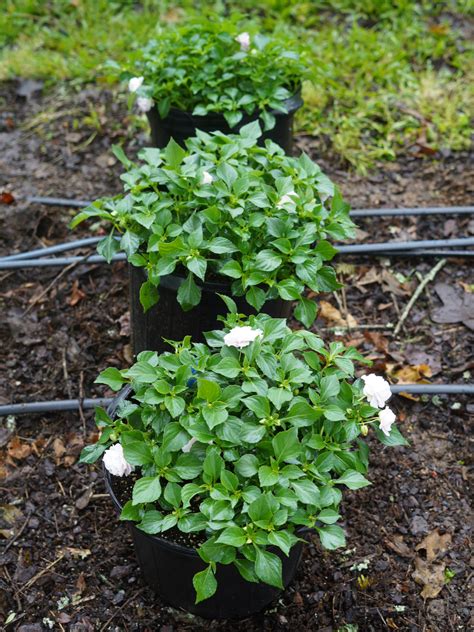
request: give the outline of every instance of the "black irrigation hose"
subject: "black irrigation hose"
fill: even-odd
[[[74,400],[58,400],[18,404],[4,405],[0,405],[0,417],[9,415],[42,413],[47,412],[72,411],[81,409],[90,409],[99,406],[106,407],[113,401],[113,398],[90,398],[92,399]],[[405,393],[418,394],[465,394],[474,395],[474,385],[464,384],[408,384],[404,385],[391,385],[391,390],[393,394]]]
[[[445,251],[431,250],[435,248],[441,248],[457,246],[474,246],[474,238],[460,238],[458,239],[424,240],[405,242],[395,242],[343,245],[337,246],[339,254],[377,254],[389,256],[403,256],[407,254],[429,256],[473,256],[474,251]],[[79,256],[50,258],[30,258],[26,255],[36,254],[38,251],[32,251],[6,257],[0,259],[0,270],[17,269],[36,267],[67,266],[76,263],[105,263],[105,258],[99,255],[91,255],[84,257]],[[101,238],[90,238],[38,250],[40,252],[48,250],[48,254],[52,254],[52,249],[56,252],[78,247],[96,242],[88,240],[97,240]],[[123,253],[112,256],[112,261],[123,261],[127,256]]]
[[[64,243],[62,243],[51,246],[18,253],[11,255],[0,257],[0,261],[21,260],[44,256],[83,247],[85,246],[94,245],[100,241],[104,237],[91,237]]]
[[[449,207],[400,208],[364,209],[357,209],[350,212],[351,216],[356,217],[393,216],[442,214],[469,214],[474,213],[474,206],[453,206]],[[34,196],[26,199],[28,202],[55,206],[78,207],[80,208],[91,204],[91,201],[60,198]]]
[[[458,214],[470,214],[474,213],[474,206],[453,206],[449,207],[434,207],[412,208],[392,208],[370,209],[355,209],[350,212],[351,217],[372,217],[395,216],[414,216],[435,215],[439,214],[443,215]]]

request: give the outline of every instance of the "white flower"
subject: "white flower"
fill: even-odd
[[[297,196],[296,192],[292,190],[287,194],[285,194],[281,197],[276,206],[279,208],[283,207],[284,205],[288,203],[292,203],[295,201],[292,196]]]
[[[144,79],[143,75],[139,77],[134,77],[129,80],[128,84],[128,88],[130,92],[135,93],[141,86],[143,83]]]
[[[103,456],[103,462],[106,468],[112,475],[121,477],[124,476],[128,476],[134,469],[125,459],[122,446],[120,443],[116,443],[106,450]]]
[[[364,395],[366,396],[371,406],[380,408],[384,407],[386,402],[391,396],[390,384],[383,378],[374,374],[370,374],[362,377],[365,383],[363,390]]]
[[[147,112],[152,108],[154,103],[153,99],[145,97],[138,97],[137,100],[137,105],[139,109],[143,112]]]
[[[182,448],[182,452],[187,453],[189,453],[192,447],[197,441],[198,440],[194,437],[192,437]]]
[[[233,346],[238,348],[242,348],[248,346],[252,342],[258,337],[263,335],[263,331],[259,329],[254,329],[249,326],[237,326],[224,336],[224,343],[228,346]]]
[[[396,417],[393,411],[388,407],[387,407],[379,412],[380,426],[380,430],[387,436],[391,435],[390,434],[392,424],[395,422]]]
[[[202,175],[202,184],[210,184],[212,183],[214,179],[212,175],[209,173],[210,172],[204,171]]]
[[[248,32],[244,32],[240,34],[234,39],[240,44],[240,46],[242,51],[246,51],[249,49],[250,45],[250,36]]]

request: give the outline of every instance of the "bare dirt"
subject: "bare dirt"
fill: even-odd
[[[315,537],[307,546],[294,582],[270,609],[243,622],[202,621],[166,606],[143,584],[126,528],[118,523],[98,469],[77,464],[80,448],[94,438],[92,412],[16,416],[0,423],[0,544],[0,621],[16,614],[8,629],[30,632],[52,629],[73,631],[124,630],[171,632],[210,630],[361,632],[393,630],[444,632],[473,629],[468,592],[474,564],[469,547],[469,428],[474,406],[466,396],[392,399],[410,447],[390,449],[371,441],[371,487],[347,494],[342,507],[349,548],[345,551],[323,552]],[[130,156],[148,141],[113,92],[97,89],[46,99],[35,92],[27,99],[17,95],[18,85],[10,82],[0,88],[0,254],[50,245],[93,232],[89,225],[72,235],[67,226],[75,210],[27,203],[29,194],[88,199],[119,191],[120,167],[110,153],[110,144],[123,141]],[[63,273],[57,268],[1,272],[1,403],[110,395],[92,381],[105,366],[127,366],[132,360],[129,336],[126,267],[122,264],[75,266]],[[433,322],[441,306],[441,285],[448,284],[461,304],[472,305],[472,271],[467,258],[450,259],[415,303],[398,335],[392,332],[416,286],[438,260],[414,258],[338,258],[338,272],[347,288],[336,296],[317,297],[321,310],[315,327],[326,338],[348,341],[374,360],[374,371],[387,373],[393,381],[468,382],[473,371],[471,313],[451,315],[452,322]],[[311,139],[300,138],[297,145],[310,153],[339,185],[353,207],[472,205],[473,169],[468,154],[421,159],[411,157],[386,165],[363,179],[330,162]],[[442,216],[427,218],[360,220],[359,242],[466,236],[474,234],[474,222],[469,216]]]

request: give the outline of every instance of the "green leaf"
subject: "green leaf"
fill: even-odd
[[[255,455],[251,454],[245,454],[234,464],[234,469],[238,474],[244,478],[249,478],[257,473],[258,469],[258,459]]]
[[[189,435],[178,422],[171,422],[166,424],[161,441],[161,448],[168,452],[175,452],[181,450],[184,445],[189,441]]]
[[[217,544],[224,544],[236,547],[241,547],[246,543],[247,537],[246,532],[241,528],[237,526],[231,526],[224,529],[221,533],[216,541]]]
[[[164,499],[171,505],[175,508],[179,507],[181,504],[181,487],[178,483],[168,482],[164,490]]]
[[[139,466],[148,464],[153,462],[153,457],[149,446],[142,441],[131,441],[126,443],[122,443],[124,455],[124,457],[130,465]]]
[[[242,274],[242,270],[240,265],[237,261],[231,260],[226,263],[219,269],[219,273],[229,277],[237,279],[241,278]]]
[[[245,559],[235,559],[234,564],[238,570],[241,576],[247,581],[253,583],[258,583],[259,581],[255,573],[254,567],[254,563],[249,560]]]
[[[237,312],[237,306],[234,300],[228,296],[221,294],[218,293],[218,295],[224,302],[230,314],[236,314]]]
[[[342,528],[336,525],[330,525],[323,527],[317,527],[316,529],[318,533],[323,547],[329,550],[333,550],[342,547],[346,546],[346,541],[344,532]]]
[[[196,285],[192,273],[190,272],[185,280],[181,284],[178,290],[177,299],[179,303],[184,311],[188,311],[201,302],[201,288]]]
[[[302,503],[310,505],[318,505],[320,496],[319,490],[315,484],[307,478],[302,480],[295,480],[291,481],[291,485],[293,488],[298,498]]]
[[[262,289],[256,286],[251,286],[247,291],[245,295],[246,301],[258,312],[262,308],[266,301],[267,293]]]
[[[129,377],[141,383],[152,383],[158,379],[158,373],[156,367],[151,366],[148,362],[144,361],[140,361],[135,363],[131,368],[125,371],[127,377]]]
[[[131,169],[134,165],[132,161],[125,155],[124,151],[121,146],[117,145],[112,145],[111,150],[114,155],[119,161],[127,170]]]
[[[259,468],[258,473],[260,485],[263,487],[268,486],[272,486],[276,484],[279,480],[279,471],[274,471],[269,465],[264,465]]]
[[[301,446],[298,440],[298,433],[297,428],[292,428],[288,430],[280,432],[273,438],[272,443],[275,456],[278,462],[294,459],[300,455],[301,450]]]
[[[212,368],[214,372],[225,377],[231,378],[236,378],[239,374],[241,370],[241,366],[238,360],[232,357],[226,357],[221,360],[217,365]]]
[[[322,399],[325,400],[331,397],[338,395],[340,388],[340,384],[338,379],[336,375],[324,376],[326,377],[321,378],[320,385],[320,394]]]
[[[100,457],[106,449],[106,446],[97,443],[92,445],[87,446],[82,449],[79,461],[82,463],[86,463],[91,464],[96,462]]]
[[[205,280],[205,276],[207,267],[207,261],[202,257],[193,257],[186,261],[186,267],[192,272],[199,278],[203,281]]]
[[[137,526],[140,529],[146,533],[153,535],[161,532],[163,523],[163,515],[159,511],[151,510],[146,512],[141,521]]]
[[[139,293],[139,299],[145,313],[154,305],[159,302],[159,293],[157,287],[148,280],[141,285]]]
[[[283,589],[282,576],[282,564],[280,558],[276,555],[267,551],[263,550],[259,547],[255,547],[256,553],[255,572],[258,578],[263,582],[281,589]]]
[[[132,521],[136,522],[140,520],[140,508],[136,506],[135,507],[130,499],[123,507],[119,519],[122,521]]]
[[[316,303],[312,300],[304,298],[301,298],[298,303],[295,309],[294,313],[296,318],[301,322],[308,328],[312,325],[316,317],[317,311],[317,307]]]
[[[195,574],[193,578],[193,583],[196,593],[196,599],[195,603],[197,604],[211,597],[217,591],[217,583],[211,563],[205,570],[204,570]]]
[[[142,503],[150,503],[156,501],[161,495],[161,485],[159,475],[154,477],[144,477],[136,481],[136,482],[133,488],[132,497],[132,504],[135,505]]]
[[[239,249],[228,239],[223,237],[216,237],[207,244],[207,249],[211,252],[217,254],[223,254],[235,252]]]
[[[181,397],[169,395],[170,396],[165,396],[164,403],[168,411],[173,418],[179,417],[184,411],[186,404],[185,400]]]
[[[203,469],[204,473],[211,481],[215,482],[220,479],[221,472],[224,467],[224,462],[222,458],[219,454],[217,448],[213,447],[208,448],[206,456],[203,463]]]
[[[339,520],[340,516],[338,512],[333,509],[329,508],[325,508],[318,514],[317,519],[322,522],[326,524],[333,524]]]
[[[202,408],[202,414],[210,430],[226,421],[228,417],[228,412],[225,407],[223,405],[219,406],[206,407]]]
[[[390,447],[397,446],[406,446],[410,444],[402,435],[399,430],[396,426],[392,426],[389,436],[386,435],[379,429],[376,430],[376,435],[379,441],[383,444]]]
[[[319,416],[315,409],[305,401],[298,401],[292,405],[284,419],[289,421],[293,425],[297,427],[308,426],[312,425],[316,421],[318,420]]]
[[[301,296],[301,292],[299,286],[291,279],[285,279],[287,280],[280,281],[276,287],[281,298],[289,301],[296,300],[300,300]]]
[[[164,151],[164,156],[166,164],[172,168],[172,169],[176,169],[181,163],[186,155],[186,151],[171,138],[166,147]]]
[[[137,234],[130,232],[132,231],[127,230],[123,235],[120,241],[120,248],[126,252],[129,257],[134,254],[137,250],[140,244],[140,238]]]
[[[329,242],[325,240],[320,240],[316,246],[313,251],[315,253],[320,254],[323,260],[330,260],[337,254],[338,250],[332,246]]]
[[[192,498],[197,495],[202,493],[203,489],[198,485],[194,483],[188,483],[181,488],[181,499],[184,507],[188,507]]]
[[[291,549],[298,541],[296,537],[286,531],[271,531],[268,536],[268,542],[278,547],[288,556]]]
[[[197,394],[199,398],[204,399],[209,402],[212,402],[218,399],[221,393],[221,388],[216,382],[202,378],[198,378],[197,382],[198,386]]]
[[[268,249],[260,250],[255,259],[254,266],[258,269],[264,271],[272,271],[278,268],[282,265],[282,258],[278,254],[273,251]]]
[[[120,249],[120,245],[119,241],[115,237],[114,229],[112,229],[111,233],[105,238],[98,242],[97,246],[97,250],[98,254],[102,256],[106,259],[107,263],[111,262],[112,258]]]
[[[120,371],[116,368],[110,367],[101,372],[94,382],[100,384],[104,384],[110,387],[113,391],[117,391],[122,388],[123,384],[127,382],[127,379],[122,376]]]
[[[335,483],[342,484],[346,485],[349,489],[353,489],[353,490],[365,487],[371,484],[364,476],[355,470],[349,469],[344,472],[342,476],[334,480]]]

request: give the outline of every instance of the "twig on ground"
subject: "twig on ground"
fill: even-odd
[[[80,261],[76,261],[70,264],[61,270],[61,271],[48,285],[36,298],[34,298],[28,307],[22,315],[22,317],[26,316],[31,310],[49,291],[65,274],[71,270],[79,265],[83,260],[87,258],[87,256]]]
[[[20,593],[27,589],[31,587],[36,581],[64,558],[64,553],[57,558],[57,559],[50,563],[43,569],[39,572],[32,578],[22,586],[20,588]]]
[[[433,281],[438,273],[446,263],[448,261],[445,259],[441,259],[430,271],[423,279],[418,286],[415,291],[402,313],[394,330],[394,335],[398,334],[403,324],[417,300],[423,290],[429,282]]]
[[[98,632],[104,632],[107,627],[118,614],[127,606],[138,596],[143,592],[144,592],[145,588],[141,588],[141,589],[137,591],[114,612],[111,616],[100,629],[100,631]]]
[[[17,541],[22,534],[26,527],[33,512],[29,512],[24,522],[18,532],[13,538],[13,539],[8,542],[5,548],[4,552],[5,554],[14,543],[16,541]]]

